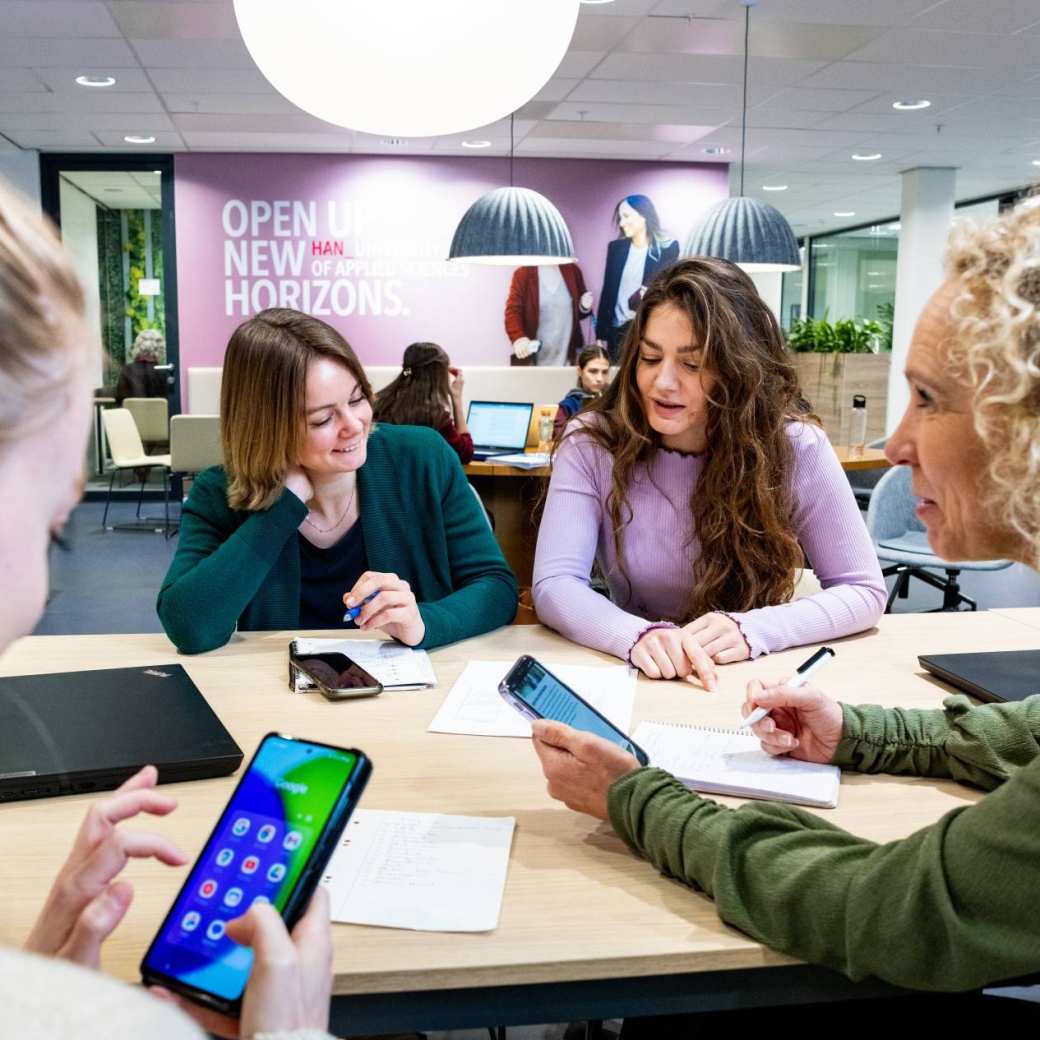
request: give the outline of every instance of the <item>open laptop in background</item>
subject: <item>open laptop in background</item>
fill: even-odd
[[[533,408],[533,403],[496,402],[490,401],[471,401],[467,413],[467,424],[474,446],[474,460],[481,460],[524,451]]]
[[[1040,650],[984,652],[919,656],[918,660],[923,668],[938,679],[985,702],[1018,701],[1040,693]]]
[[[241,763],[242,752],[182,667],[175,663],[154,666],[0,678],[0,802],[113,789],[148,763],[158,767],[160,784],[231,774]]]

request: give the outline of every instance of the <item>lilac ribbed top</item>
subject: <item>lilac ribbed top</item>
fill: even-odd
[[[588,434],[567,437],[556,457],[537,544],[533,581],[534,604],[540,620],[574,641],[625,659],[649,622],[680,617],[687,601],[693,567],[700,550],[690,506],[691,495],[703,468],[705,457],[658,449],[647,464],[637,466],[628,495],[633,517],[622,538],[628,585],[617,564],[608,505],[612,459]],[[847,635],[872,627],[883,611],[886,594],[878,560],[845,474],[822,429],[809,423],[791,422],[789,430],[795,453],[792,494],[794,530],[823,591],[791,602],[730,614],[739,624],[754,656]],[[589,587],[593,560],[598,560],[611,594],[610,601]]]

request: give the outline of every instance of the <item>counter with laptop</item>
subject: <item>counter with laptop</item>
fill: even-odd
[[[528,740],[427,732],[464,665],[476,658],[508,663],[527,652],[550,666],[616,667],[616,662],[535,626],[513,626],[432,653],[438,686],[428,691],[387,692],[374,698],[336,703],[286,689],[288,633],[241,633],[222,649],[180,663],[235,745],[249,755],[271,729],[363,748],[376,764],[363,808],[515,818],[516,825],[498,928],[479,934],[431,933],[356,925],[335,925],[335,993],[352,995],[343,1028],[355,1033],[528,1021],[535,996],[540,1021],[729,1006],[753,1006],[789,992],[804,1000],[875,993],[870,984],[854,985],[831,971],[796,965],[719,922],[712,904],[648,869],[605,827],[550,800]],[[107,681],[103,669],[167,672],[177,655],[159,634],[25,638],[14,645],[1,662],[6,677],[100,669],[91,679],[45,681],[37,765],[6,741],[0,742],[0,773],[52,770],[59,761],[90,771],[128,738],[117,714],[104,727],[84,724],[100,696],[132,713],[153,710],[157,723],[147,740],[163,742],[157,687]],[[949,690],[921,672],[917,656],[973,651],[1025,651],[1040,647],[1040,611],[886,615],[876,631],[841,640],[825,681],[828,692],[852,702],[936,708]],[[0,941],[15,944],[26,934],[91,795],[9,802],[0,809],[0,887],[8,896],[0,922]],[[881,843],[906,835],[981,795],[950,781],[861,775],[841,784],[838,808],[818,811],[840,826]],[[632,726],[647,720],[729,728],[736,726],[747,680],[789,673],[805,656],[804,647],[723,668],[717,693],[685,683],[637,680]],[[183,872],[133,860],[125,873],[137,892],[133,911],[106,952],[105,968],[124,979],[136,979],[138,961],[182,881]],[[236,780],[231,775],[170,785],[180,808],[149,825],[172,838],[191,858],[198,852]],[[23,678],[3,710],[5,720],[15,699],[36,698]],[[218,730],[217,743],[235,754]]]

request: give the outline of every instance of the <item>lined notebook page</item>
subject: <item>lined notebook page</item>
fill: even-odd
[[[646,751],[651,764],[671,773],[692,789],[700,792],[780,801],[832,808],[837,805],[841,771],[835,766],[801,762],[786,757],[776,758],[762,752],[758,738],[738,731],[642,721],[633,735],[633,740]]]

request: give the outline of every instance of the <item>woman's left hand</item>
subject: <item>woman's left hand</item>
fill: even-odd
[[[750,657],[750,650],[738,624],[726,615],[714,612],[703,615],[685,626],[682,630],[694,636],[712,660],[719,664],[725,664],[745,660]]]
[[[40,915],[24,946],[31,952],[60,957],[94,969],[99,966],[101,946],[125,916],[134,895],[131,883],[117,878],[131,858],[155,859],[170,866],[183,866],[188,858],[170,841],[161,835],[119,827],[120,823],[143,813],[162,817],[173,811],[177,802],[170,796],[154,790],[158,777],[155,766],[145,766],[112,794],[92,804],[73,842],[72,849],[52,886]]]
[[[367,571],[344,597],[344,603],[348,607],[364,604],[355,622],[359,629],[367,631],[379,629],[408,646],[414,646],[421,642],[425,634],[425,625],[418,608],[416,599],[408,583],[395,574]],[[372,593],[378,593],[368,602],[364,602]]]
[[[608,792],[613,783],[622,776],[639,768],[639,762],[629,753],[618,746],[596,735],[574,729],[562,723],[543,719],[532,722],[532,739],[547,781],[549,795],[576,811],[583,812],[603,820],[608,820]]]
[[[464,374],[461,369],[452,367],[449,370],[453,378],[450,385],[450,392],[453,397],[461,401],[464,389]]]

